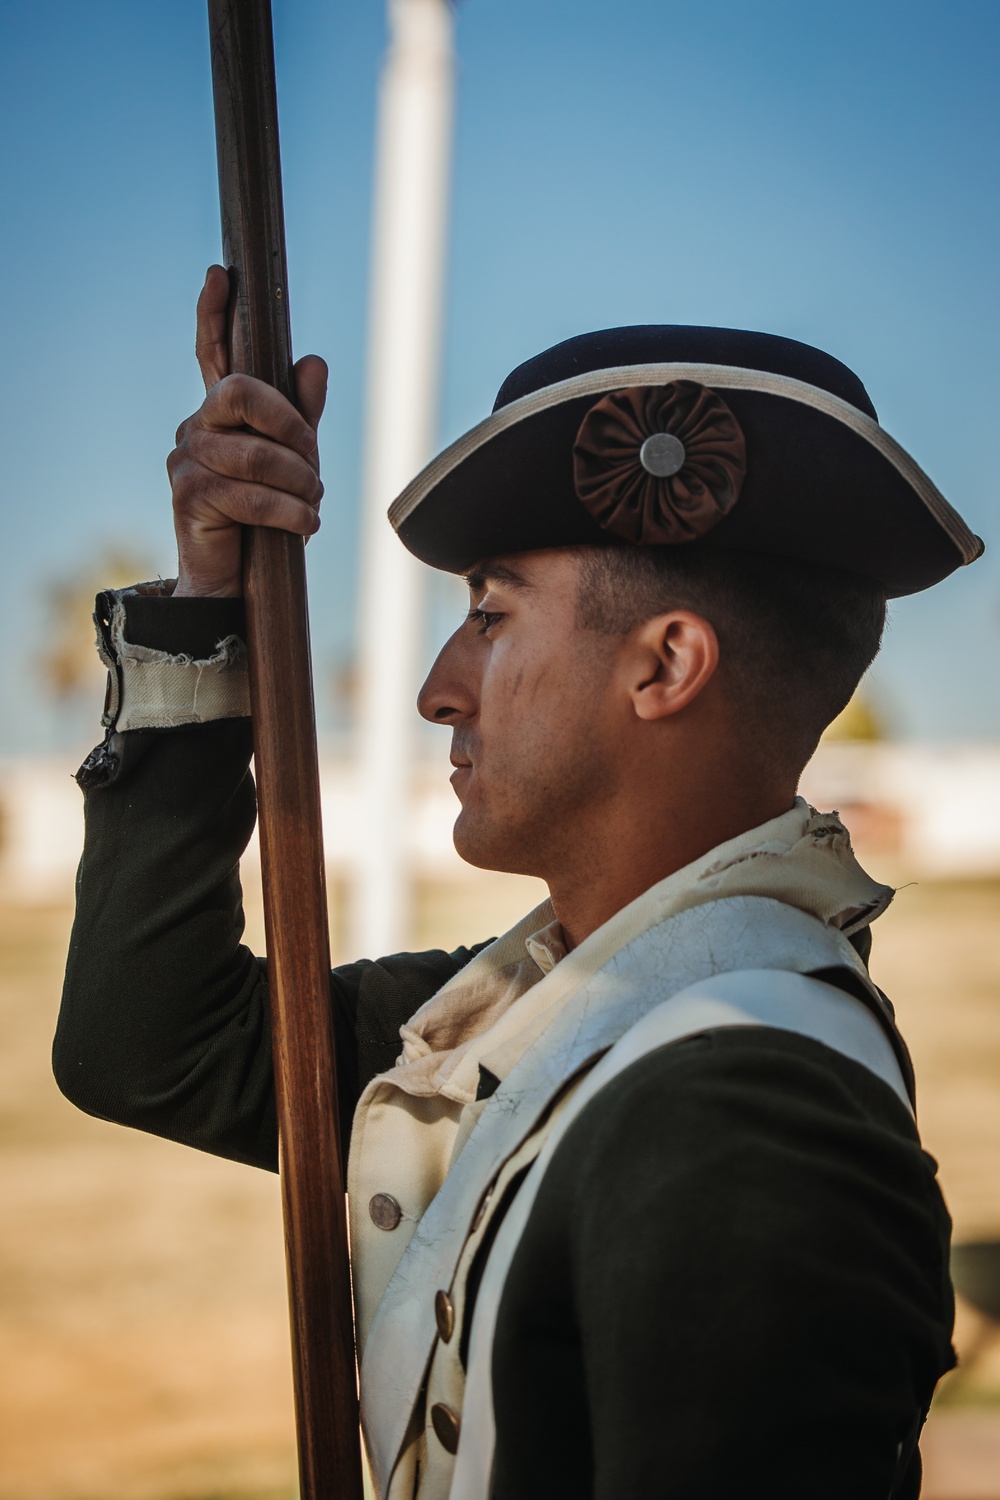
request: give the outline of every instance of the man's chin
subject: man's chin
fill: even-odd
[[[519,837],[517,831],[481,815],[477,816],[464,806],[456,820],[453,831],[454,846],[461,859],[475,867],[500,873],[531,875],[541,873],[536,869],[529,841]]]

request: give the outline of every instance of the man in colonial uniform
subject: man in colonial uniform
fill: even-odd
[[[909,456],[882,430],[861,381],[831,356],[784,338],[719,329],[645,325],[577,337],[525,363],[504,382],[493,413],[438,457],[395,502],[389,516],[404,545],[428,564],[467,576],[473,607],[434,665],[418,703],[425,718],[451,728],[459,851],[473,864],[543,877],[552,897],[501,938],[451,953],[403,954],[339,967],[331,979],[348,1178],[364,1433],[377,1494],[395,1500],[791,1496],[884,1500],[919,1492],[918,1434],[937,1379],[952,1363],[947,1214],[915,1126],[912,1071],[889,1004],[868,976],[869,927],[893,896],[857,865],[845,827],[796,797],[800,770],[878,650],[887,597],[922,590],[976,557],[982,546]],[[251,521],[311,534],[319,505],[315,433],[324,400],[321,361],[297,366],[299,408],[224,364],[225,273],[211,272],[199,308],[199,354],[209,393],[171,455],[180,577],[101,596],[96,617],[110,681],[105,739],[81,770],[88,829],[54,1065],[62,1089],[88,1112],[273,1171],[277,1146],[265,966],[243,946],[238,862],[254,820],[239,574],[239,524]]]

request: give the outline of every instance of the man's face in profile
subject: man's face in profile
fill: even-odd
[[[419,710],[428,721],[452,725],[452,783],[462,807],[454,828],[455,847],[466,861],[480,867],[545,877],[557,864],[568,820],[575,820],[575,837],[590,808],[609,797],[619,782],[615,755],[616,723],[627,695],[614,691],[618,640],[581,627],[578,619],[581,557],[569,549],[553,549],[489,559],[469,572],[470,614],[442,649],[418,697]]]

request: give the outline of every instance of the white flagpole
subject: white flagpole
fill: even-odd
[[[454,76],[452,0],[389,0],[390,43],[380,83],[366,408],[360,615],[360,715],[357,754],[358,784],[363,813],[363,846],[357,851],[352,954],[372,958],[411,943],[411,883],[407,850],[415,716],[424,611],[421,569],[395,538],[385,515],[391,500],[430,458],[436,435]]]

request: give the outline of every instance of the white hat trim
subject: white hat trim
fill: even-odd
[[[909,454],[874,420],[844,400],[820,388],[784,375],[724,365],[671,362],[645,365],[628,365],[590,371],[532,392],[493,413],[455,441],[417,475],[392,504],[387,516],[397,531],[431,491],[473,453],[501,433],[525,419],[576,398],[630,387],[663,385],[676,380],[690,380],[714,389],[752,391],[796,401],[839,421],[870,444],[897,469],[959,551],[964,565],[976,560],[984,546]]]

